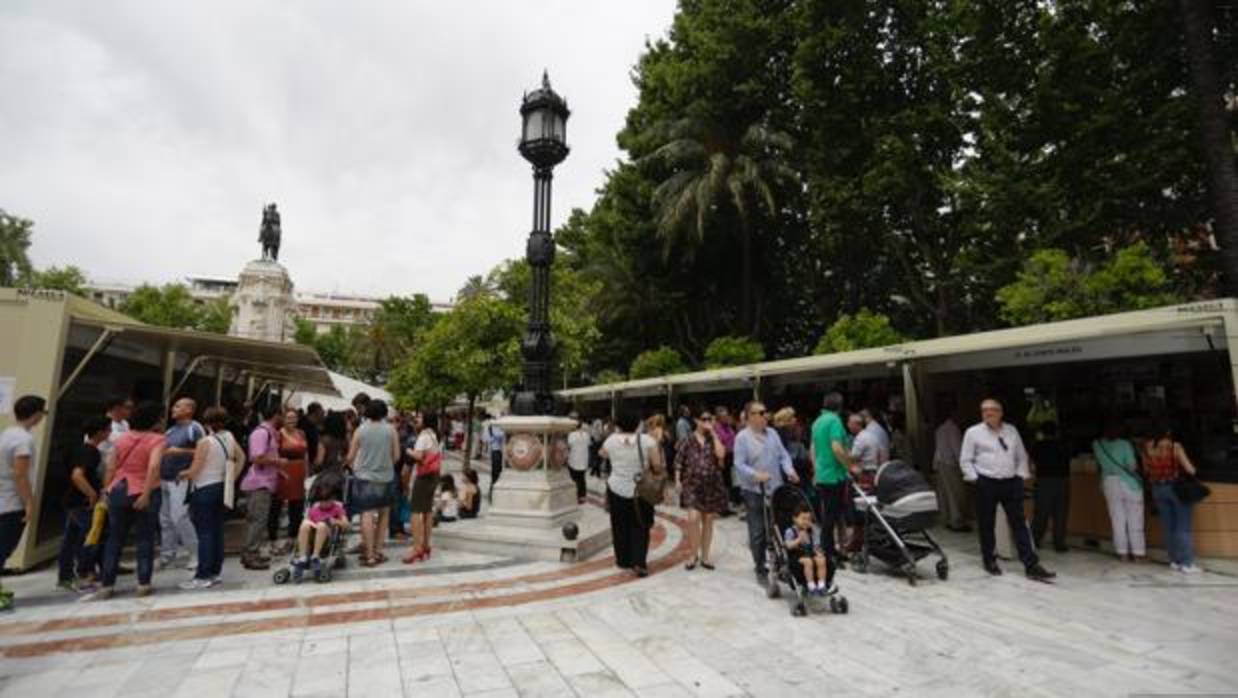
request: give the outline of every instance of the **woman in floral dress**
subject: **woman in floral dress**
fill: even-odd
[[[681,505],[689,511],[688,537],[694,555],[685,565],[685,569],[692,570],[699,564],[706,570],[714,570],[709,558],[715,516],[726,511],[728,502],[723,473],[726,451],[721,441],[714,433],[714,417],[709,411],[702,411],[695,420],[695,430],[677,445],[674,471],[677,484],[680,490]]]

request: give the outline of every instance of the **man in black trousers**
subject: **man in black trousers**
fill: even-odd
[[[1041,566],[1032,544],[1023,511],[1024,480],[1030,478],[1029,459],[1017,429],[1003,421],[1003,409],[1000,402],[991,398],[981,402],[982,422],[969,428],[964,435],[961,451],[960,465],[966,482],[975,483],[977,518],[984,569],[993,576],[1002,574],[995,557],[995,536],[996,508],[1000,504],[1004,511],[1027,577],[1042,582],[1057,576]]]

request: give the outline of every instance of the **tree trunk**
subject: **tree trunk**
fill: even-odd
[[[476,397],[473,393],[467,396],[467,409],[465,429],[465,436],[463,448],[463,462],[465,470],[472,470],[473,425]]]
[[[757,335],[753,326],[752,271],[752,242],[748,224],[741,220],[741,322],[742,332],[754,337]]]
[[[1215,23],[1213,15],[1212,0],[1179,0],[1191,79],[1198,103],[1201,146],[1207,169],[1214,219],[1214,233],[1221,250],[1221,258],[1226,294],[1238,297],[1238,171],[1213,46],[1212,35]]]

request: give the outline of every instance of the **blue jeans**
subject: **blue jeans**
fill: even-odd
[[[123,548],[131,527],[135,528],[135,540],[138,584],[144,586],[150,585],[153,573],[155,538],[161,502],[161,491],[157,488],[153,489],[146,509],[139,511],[132,506],[139,497],[128,495],[126,484],[123,480],[116,484],[108,494],[108,509],[109,533],[104,556],[102,586],[111,589],[115,584]]]
[[[748,542],[755,570],[759,573],[763,574],[767,573],[766,558],[767,539],[764,524],[764,499],[760,493],[743,490],[742,494],[747,511],[745,516],[748,532]]]
[[[204,580],[211,580],[221,574],[224,554],[223,530],[224,526],[224,484],[220,482],[193,490],[190,495],[189,512],[197,537],[197,556],[198,562],[194,578]]]
[[[1152,495],[1164,525],[1165,545],[1171,562],[1184,566],[1194,564],[1192,532],[1192,518],[1193,506],[1180,501],[1174,491],[1172,482],[1152,483]]]
[[[58,582],[72,582],[76,576],[81,577],[93,574],[97,555],[97,546],[83,546],[86,535],[90,529],[93,507],[78,507],[67,510],[62,543],[59,559],[59,567]]]

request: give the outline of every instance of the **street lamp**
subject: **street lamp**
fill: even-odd
[[[566,141],[566,123],[570,113],[566,101],[551,88],[548,75],[544,71],[541,88],[525,94],[520,108],[522,130],[518,148],[521,155],[533,165],[534,185],[533,225],[526,248],[526,258],[530,266],[532,278],[528,325],[520,348],[524,359],[523,383],[512,399],[512,414],[525,416],[554,414],[555,400],[550,388],[555,345],[549,318],[550,268],[554,261],[555,245],[550,230],[551,181],[554,166],[563,161],[570,151]]]

